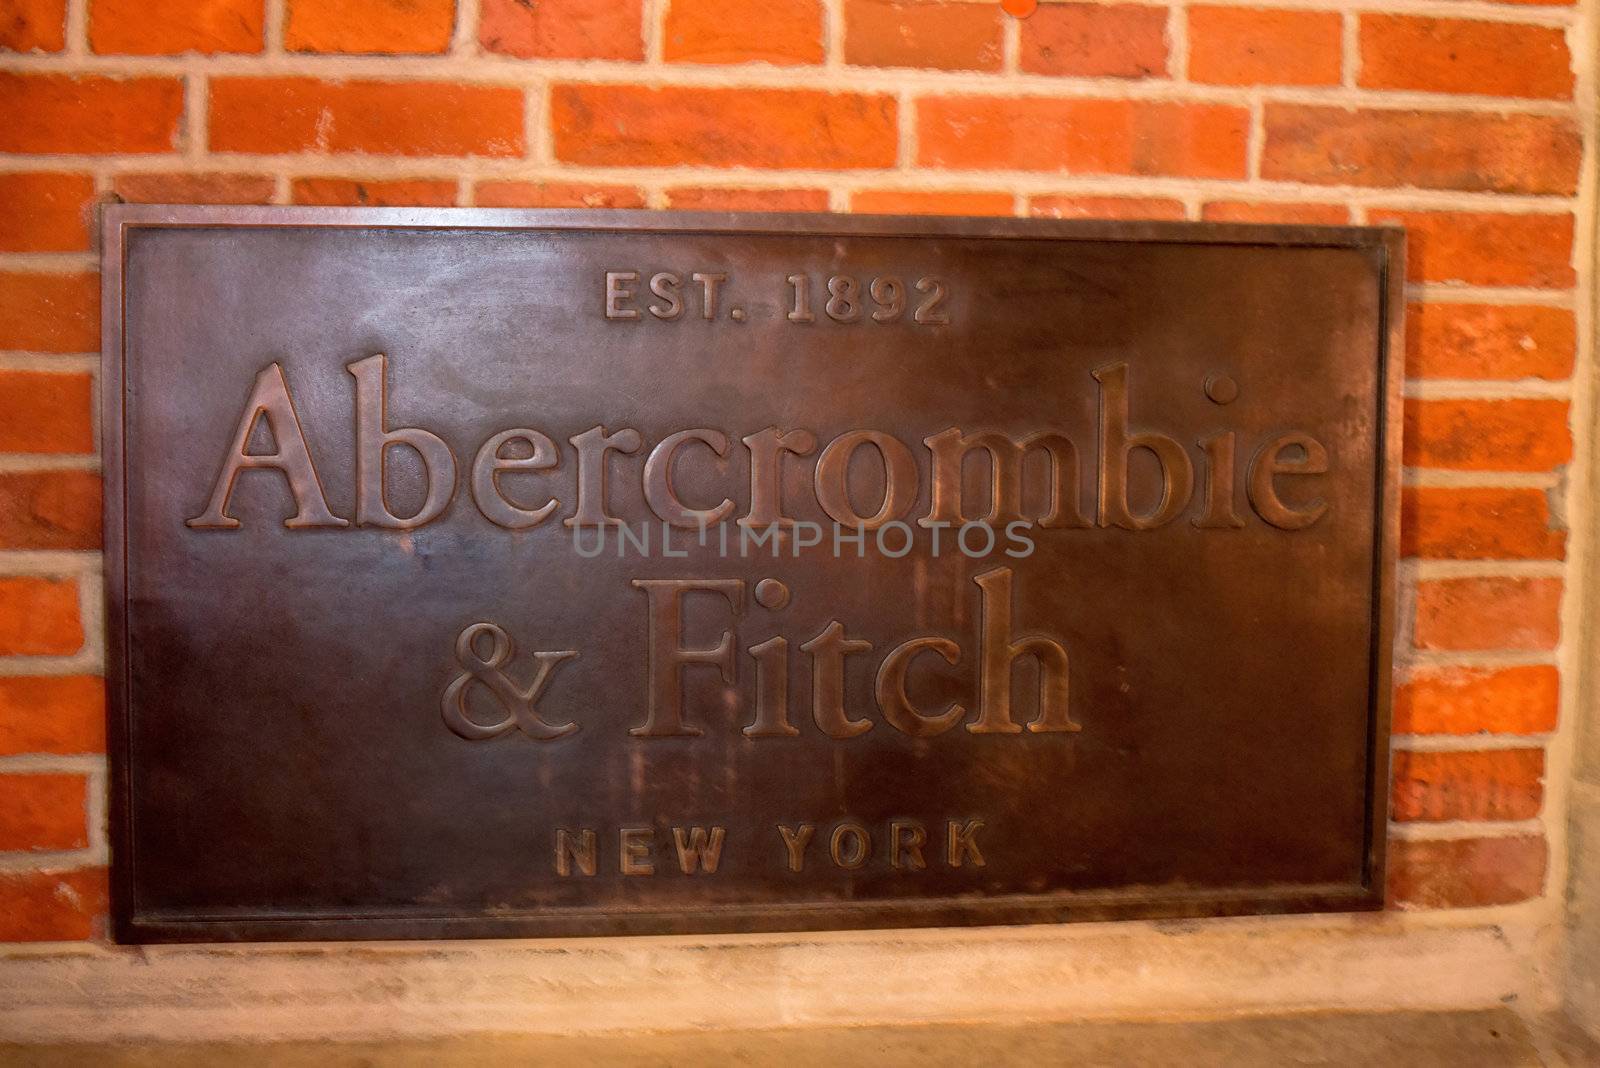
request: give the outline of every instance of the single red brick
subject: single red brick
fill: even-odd
[[[0,549],[57,550],[86,550],[101,548],[101,481],[97,472],[71,469],[0,473]]]
[[[1575,285],[1576,275],[1572,266],[1573,218],[1570,214],[1503,214],[1484,212],[1441,212],[1384,210],[1369,212],[1370,223],[1399,225],[1407,228],[1407,276],[1410,281],[1459,283],[1486,286],[1518,286],[1564,289]]]
[[[667,8],[662,52],[667,61],[712,64],[763,62],[778,65],[817,64],[823,61],[823,11],[820,0],[676,0]]]
[[[1014,214],[1014,195],[1002,192],[934,191],[920,190],[863,190],[851,194],[850,211],[858,213],[938,215],[1008,216]]]
[[[105,750],[105,696],[103,679],[92,676],[64,676],[58,677],[0,676],[0,755],[50,754],[61,755],[99,753]]]
[[[1403,908],[1458,908],[1508,904],[1539,897],[1543,890],[1548,848],[1542,836],[1434,840],[1391,840],[1389,849],[1387,882],[1389,902]]]
[[[39,172],[0,173],[0,203],[7,206],[0,213],[0,252],[46,252],[83,250],[90,247],[88,220],[91,203],[94,197],[94,181],[89,175]]]
[[[84,637],[79,611],[78,585],[75,580],[27,576],[0,576],[0,655],[70,655],[83,647]]]
[[[584,84],[562,84],[551,89],[555,156],[566,162],[605,166],[742,166],[764,168],[855,169],[893,166],[897,153],[896,101],[891,96],[794,89],[737,89]]]
[[[1186,218],[1185,204],[1175,199],[1148,197],[1120,197],[1065,195],[1032,196],[1029,201],[1029,214],[1034,217],[1050,218],[1135,220],[1139,219],[1180,221]]]
[[[1165,76],[1168,71],[1168,43],[1166,37],[1168,8],[1138,4],[1068,3],[1044,5],[1021,24],[1020,67],[1027,72],[1052,75],[1140,78]]]
[[[106,869],[93,868],[68,871],[34,872],[0,872],[0,942],[79,941],[93,938],[96,924],[108,907],[108,883]]]
[[[1426,302],[1409,304],[1406,315],[1406,372],[1409,378],[1513,379],[1532,377],[1561,381],[1571,376],[1576,353],[1576,325],[1573,313],[1567,309],[1528,305],[1511,306]]]
[[[208,204],[265,204],[271,202],[275,189],[275,180],[268,175],[223,173],[131,173],[116,176],[113,181],[113,191],[123,202],[173,204],[201,203]]]
[[[88,35],[91,51],[106,54],[166,55],[192,51],[207,54],[261,52],[264,45],[262,0],[94,0],[89,5]]]
[[[1549,398],[1514,398],[1494,400],[1475,399],[1407,400],[1404,409],[1403,449],[1405,466],[1466,470],[1518,471],[1549,471],[1571,460],[1572,442],[1568,425],[1569,405],[1565,400]]]
[[[1469,191],[1566,195],[1575,192],[1582,143],[1577,126],[1568,118],[1544,115],[1356,109],[1270,102],[1266,106],[1262,177],[1271,180],[1374,187],[1402,186]]]
[[[0,851],[67,850],[87,847],[87,777],[81,774],[31,773],[0,773]]]
[[[364,0],[356,4],[346,0],[288,0],[284,43],[287,50],[296,52],[341,53],[423,54],[446,52],[450,44],[455,22],[455,0]]]
[[[571,182],[519,181],[491,181],[478,182],[474,190],[475,204],[486,207],[515,207],[534,208],[557,207],[592,208],[644,208],[646,202],[642,191],[636,187],[600,185]]]
[[[917,106],[921,164],[934,167],[1187,177],[1244,178],[1247,171],[1248,111],[1227,105],[1131,100],[971,97],[925,97]]]
[[[1505,22],[1369,13],[1361,14],[1359,31],[1361,60],[1358,81],[1363,87],[1516,97],[1571,99],[1573,89],[1571,62],[1563,29]]]
[[[1526,578],[1488,577],[1432,580],[1418,583],[1414,640],[1418,649],[1444,651],[1509,650],[1538,651],[1555,649],[1560,637],[1560,607],[1564,583],[1558,578]]]
[[[442,82],[324,81],[308,78],[259,78],[227,77],[212,80],[210,110],[212,149],[225,152],[278,153],[308,151],[357,152],[411,156],[518,156],[524,152],[523,95],[521,89]]]
[[[1418,670],[1396,690],[1393,707],[1393,731],[1398,734],[1437,734],[1460,735],[1486,733],[1529,735],[1553,732],[1557,725],[1561,675],[1553,665],[1528,665],[1492,670],[1452,667]]]
[[[526,58],[550,58],[640,60],[644,58],[642,0],[537,0],[482,0],[480,19],[480,42],[488,51]]]
[[[65,0],[8,0],[0,10],[0,50],[19,52],[60,52],[65,46]]]
[[[1201,216],[1203,220],[1255,223],[1317,225],[1347,225],[1350,221],[1349,209],[1341,204],[1213,201],[1203,205]]]
[[[47,274],[0,271],[0,349],[64,353],[94,352],[99,346],[99,299],[98,276],[94,274]]]
[[[1393,819],[1400,822],[1419,821],[1482,820],[1505,821],[1532,819],[1538,815],[1543,801],[1544,752],[1540,747],[1469,752],[1439,752],[1395,751],[1393,758]]]
[[[1553,528],[1548,499],[1543,491],[1529,488],[1451,487],[1405,487],[1402,496],[1401,554],[1433,559],[1565,559],[1566,531]]]
[[[291,184],[291,199],[294,204],[344,206],[452,206],[456,203],[457,183],[454,179],[408,179],[376,180],[323,177],[295,178]]]
[[[1196,5],[1188,10],[1189,77],[1196,82],[1232,85],[1338,85],[1342,76],[1342,17],[1336,12],[1280,10]]]
[[[89,374],[12,370],[0,370],[0,453],[86,453],[95,451],[91,411],[93,383]]]
[[[753,211],[816,212],[829,210],[829,195],[825,189],[759,189],[703,187],[678,187],[667,191],[669,207],[676,210],[707,211]]]
[[[0,73],[0,114],[7,118],[0,126],[0,152],[48,154],[67,153],[99,154],[169,152],[176,148],[183,105],[183,89],[179,79],[151,77],[121,79],[112,77],[47,73]]]
[[[846,63],[863,66],[998,71],[1002,63],[1002,38],[1004,15],[995,3],[954,0],[844,0],[844,54]]]

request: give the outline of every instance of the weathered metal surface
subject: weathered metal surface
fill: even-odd
[[[1396,231],[1196,225],[606,213],[125,207],[107,211],[104,370],[116,933],[130,941],[680,932],[993,923],[1375,907],[1381,900],[1397,478],[1401,239]]]

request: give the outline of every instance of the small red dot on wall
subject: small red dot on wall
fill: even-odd
[[[1017,18],[1026,18],[1033,14],[1038,5],[1038,0],[1001,0],[1001,7],[1007,13]]]

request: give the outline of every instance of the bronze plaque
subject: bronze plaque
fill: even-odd
[[[762,215],[113,207],[106,218],[104,381],[116,934],[133,942],[733,931],[989,923],[1372,908],[1381,902],[1397,490],[1402,235],[1378,229]]]

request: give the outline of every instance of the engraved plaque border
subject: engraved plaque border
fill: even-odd
[[[108,205],[102,215],[102,344],[101,389],[104,474],[104,582],[110,785],[112,934],[119,942],[205,942],[721,933],[1044,923],[1379,909],[1383,904],[1388,811],[1390,705],[1399,503],[1405,237],[1399,228],[764,213],[677,213],[634,210],[532,210]],[[682,909],[570,908],[543,911],[466,913],[424,906],[360,911],[345,908],[192,912],[140,909],[136,897],[131,803],[133,783],[128,667],[127,527],[124,398],[124,286],[126,257],[134,230],[215,227],[679,233],[704,235],[877,236],[1321,247],[1375,251],[1381,264],[1376,354],[1379,361],[1378,462],[1367,730],[1365,855],[1361,880],[1355,883],[1195,890],[1126,889],[1106,892],[904,899],[854,902],[713,905]]]

